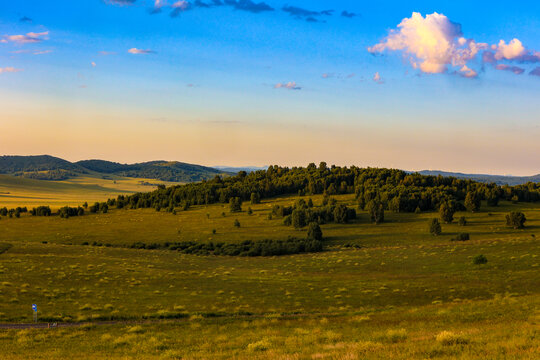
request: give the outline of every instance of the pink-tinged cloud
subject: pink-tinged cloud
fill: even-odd
[[[449,67],[458,67],[458,72],[464,72],[466,76],[471,77],[472,72],[465,65],[477,55],[480,50],[487,48],[487,44],[476,42],[472,39],[462,37],[461,25],[450,21],[445,15],[436,13],[431,14],[424,17],[419,13],[414,12],[410,18],[403,19],[396,30],[391,30],[388,36],[379,43],[367,49],[372,53],[381,53],[385,51],[402,51],[407,57],[413,67],[425,73],[442,73],[447,71]]]
[[[297,90],[301,90],[302,88],[295,83],[297,82],[289,82],[285,83],[279,83],[274,86],[275,89],[280,89]]]
[[[132,48],[128,50],[128,53],[133,54],[154,54],[155,52],[155,51],[147,49],[142,49]]]
[[[384,82],[384,81],[379,73],[380,72],[376,72],[373,77],[373,81],[379,84],[383,84]]]
[[[536,68],[532,70],[529,74],[530,75],[535,76],[539,76],[540,78],[540,67],[536,67]]]
[[[519,75],[523,73],[524,73],[525,69],[522,68],[517,66],[512,66],[504,64],[498,64],[495,68],[498,70],[513,72],[514,74]]]
[[[23,69],[19,69],[12,67],[3,67],[5,68],[0,68],[0,74],[7,73],[12,73],[19,72],[23,71]]]
[[[478,73],[474,70],[470,68],[466,65],[463,65],[459,70],[459,74],[464,77],[469,78],[474,78],[478,76]]]
[[[97,65],[95,62],[91,62],[91,66],[94,67],[98,66]]]
[[[36,33],[32,32],[28,33],[25,35],[5,35],[3,39],[2,40],[3,43],[12,42],[20,44],[31,43],[36,43],[41,42],[49,38],[47,37],[49,33],[47,30],[46,32]]]

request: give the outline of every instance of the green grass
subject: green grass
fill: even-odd
[[[144,323],[136,331],[123,324],[104,327],[45,330],[0,331],[0,352],[7,358],[95,357],[182,358],[326,358],[330,359],[401,358],[531,358],[539,351],[540,243],[537,239],[540,222],[540,205],[503,203],[474,214],[465,213],[469,226],[443,225],[443,235],[436,237],[429,235],[428,220],[438,214],[386,214],[387,223],[371,225],[366,213],[360,212],[358,221],[347,225],[328,224],[322,226],[328,249],[323,253],[263,258],[185,255],[166,250],[140,250],[111,247],[80,246],[84,241],[126,245],[136,242],[197,241],[237,242],[244,240],[279,239],[291,236],[303,237],[306,233],[282,225],[282,219],[267,220],[272,204],[293,204],[295,196],[264,201],[261,205],[244,205],[244,213],[232,214],[222,205],[198,206],[176,215],[152,210],[113,210],[108,213],[67,219],[29,217],[0,220],[0,243],[11,244],[0,256],[0,322],[31,322],[31,304],[38,304],[41,318],[52,321],[93,321],[111,319],[137,320],[165,318],[188,318],[174,322]],[[529,219],[524,230],[513,230],[505,226],[504,214],[521,209]],[[462,232],[470,233],[471,241],[451,242],[451,238]],[[489,261],[484,265],[473,265],[473,257],[483,253]],[[337,196],[340,202],[352,205],[352,196]],[[319,197],[313,197],[316,207],[323,200]],[[235,218],[241,222],[240,229],[233,226]],[[254,215],[247,215],[248,206],[252,207]],[[351,243],[360,248],[344,247]]]

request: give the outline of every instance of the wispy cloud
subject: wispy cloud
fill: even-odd
[[[133,54],[155,54],[156,52],[152,50],[146,49],[144,49],[132,48],[128,50],[128,53]]]
[[[358,16],[358,14],[344,10],[343,12],[342,10],[341,16],[347,18],[353,18]]]
[[[314,11],[294,6],[285,5],[281,10],[285,12],[297,19],[304,20],[308,22],[320,22],[319,17],[324,16],[332,16],[334,10]]]
[[[40,51],[35,51],[34,50],[33,55],[41,55],[48,54],[53,52],[53,50],[44,50]]]
[[[97,65],[95,62],[91,62],[91,66],[94,67],[98,66]]]
[[[3,67],[5,68],[0,68],[0,74],[7,73],[12,73],[19,72],[23,71],[23,69],[19,69],[12,67]]]
[[[33,20],[30,18],[26,16],[24,16],[18,20],[21,22],[31,23]]]
[[[532,70],[529,74],[530,75],[535,76],[539,76],[540,78],[540,67],[536,67],[536,68]]]
[[[517,66],[512,66],[504,64],[498,64],[496,67],[497,70],[508,71],[512,72],[517,75],[524,73],[525,69],[522,68]]]
[[[104,51],[99,51],[98,54],[104,56],[113,55],[117,54],[116,52]]]
[[[171,6],[172,10],[170,14],[171,17],[175,17],[179,15],[181,13],[190,9],[191,5],[188,1],[182,0],[174,2]]]
[[[36,43],[41,42],[48,39],[49,31],[41,32],[40,33],[30,32],[25,35],[4,35],[2,40],[0,42],[6,43],[11,42],[20,44],[31,43]]]
[[[256,3],[250,0],[224,0],[225,5],[231,6],[235,9],[249,12],[254,13],[259,13],[271,11],[274,11],[274,8],[267,4],[263,2]]]
[[[423,16],[419,13],[414,12],[410,18],[403,19],[396,29],[390,31],[389,35],[376,45],[369,47],[368,51],[374,54],[382,53],[386,51],[401,51],[414,68],[426,73],[434,74],[447,72],[453,68],[451,72],[459,74],[464,77],[473,78],[477,76],[478,72],[470,67],[470,62],[475,59],[477,55],[482,53],[482,63],[491,63],[499,70],[508,70],[520,75],[520,68],[507,65],[497,66],[498,61],[540,62],[540,54],[526,49],[518,39],[514,39],[507,44],[503,39],[498,44],[490,46],[486,43],[477,42],[473,39],[468,39],[463,36],[461,25],[450,21],[445,15],[436,13]]]
[[[274,86],[275,89],[280,89],[297,90],[302,90],[302,87],[299,86],[295,83],[297,82],[288,82],[286,83],[279,83]]]
[[[122,6],[129,6],[135,4],[136,0],[104,0],[105,3],[113,5]]]

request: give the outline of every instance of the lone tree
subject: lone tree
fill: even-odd
[[[430,232],[433,236],[437,236],[441,234],[442,230],[441,225],[438,219],[435,218],[430,221],[430,223],[429,228]]]
[[[306,226],[306,213],[304,209],[294,209],[291,216],[292,224],[296,229],[302,228]]]
[[[447,202],[445,202],[440,205],[439,212],[441,220],[448,224],[452,223],[454,218],[455,211],[453,205]]]
[[[238,219],[235,219],[234,224],[235,227],[240,228],[241,224],[240,226],[240,223]]]
[[[524,214],[520,212],[512,212],[506,215],[506,220],[507,226],[511,226],[515,229],[520,229],[524,228],[524,223],[526,222],[526,218]]]
[[[344,224],[348,222],[348,210],[346,206],[342,204],[340,204],[335,207],[334,212],[334,221],[337,223]]]
[[[311,240],[317,240],[321,241],[323,238],[322,230],[317,222],[311,222],[309,225],[308,229],[307,238]]]
[[[464,204],[468,211],[473,212],[475,212],[479,210],[481,205],[481,199],[479,195],[475,192],[471,191],[469,191],[466,195]]]
[[[376,224],[380,224],[380,223],[384,222],[384,207],[383,203],[379,200],[377,199],[373,199],[375,200],[370,200],[366,206],[366,208],[370,216],[372,222]]]
[[[240,198],[238,197],[233,197],[229,199],[230,212],[234,213],[237,212],[241,212],[242,210],[241,205],[242,207],[242,202]]]

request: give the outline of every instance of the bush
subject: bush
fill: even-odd
[[[460,334],[456,334],[452,332],[448,331],[443,331],[436,336],[436,341],[444,346],[448,346],[462,344],[467,344],[470,342],[467,338]]]
[[[524,228],[524,223],[526,222],[526,218],[524,214],[520,212],[512,212],[507,215],[506,216],[506,222],[507,226],[511,226],[515,229],[520,229]]]
[[[485,264],[488,262],[487,258],[483,255],[476,255],[478,256],[474,257],[473,262],[476,265],[480,265]]]
[[[457,235],[456,238],[452,239],[452,241],[466,241],[470,240],[470,236],[469,233],[461,233]]]
[[[311,240],[316,240],[320,241],[324,238],[323,237],[322,231],[318,223],[314,222],[311,222],[308,229],[307,238]]]
[[[238,219],[235,219],[234,224],[235,227],[240,228],[241,224],[240,226],[240,223]]]
[[[441,224],[440,223],[438,219],[435,218],[431,220],[429,224],[429,229],[430,233],[434,236],[437,236],[441,234],[442,232]]]
[[[467,221],[465,217],[463,216],[459,218],[458,223],[459,226],[465,226],[467,225]]]

